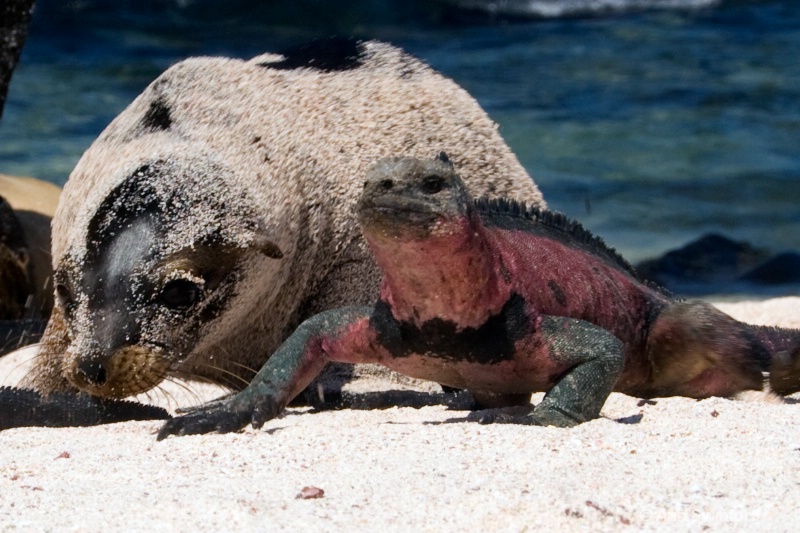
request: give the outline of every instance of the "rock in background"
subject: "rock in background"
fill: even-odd
[[[28,27],[33,9],[34,0],[3,0],[0,10],[0,54],[0,116],[1,118],[8,88],[14,68],[18,61],[27,33]]]

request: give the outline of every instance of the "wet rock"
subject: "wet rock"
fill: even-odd
[[[737,241],[718,234],[708,234],[677,249],[668,251],[659,258],[645,260],[636,266],[641,276],[678,294],[706,294],[716,292],[734,292],[792,284],[800,284],[800,252],[788,251],[773,256],[769,251],[743,241]]]
[[[739,279],[746,282],[765,285],[772,285],[800,283],[800,253],[792,251],[788,251],[779,254],[769,259],[740,277]]]
[[[755,247],[745,241],[736,241],[719,234],[708,234],[677,249],[668,251],[659,258],[646,260],[635,266],[643,277],[668,288],[683,284],[707,284],[732,282],[770,257],[768,251]]]

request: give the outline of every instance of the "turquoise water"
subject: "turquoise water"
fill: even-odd
[[[0,172],[36,176],[62,184],[77,160],[96,135],[164,68],[188,55],[223,55],[246,57],[333,33],[388,40],[402,46],[465,86],[501,126],[501,132],[537,181],[551,206],[579,219],[633,261],[656,254],[713,230],[778,251],[800,247],[800,3],[793,1],[729,1],[701,10],[663,10],[569,18],[503,21],[457,16],[413,3],[357,1],[342,11],[335,2],[280,2],[280,11],[271,11],[260,2],[167,2],[119,3],[39,0],[31,35],[12,83],[0,130]],[[246,15],[217,13],[220,4]]]

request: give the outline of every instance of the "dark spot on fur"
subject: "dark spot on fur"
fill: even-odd
[[[281,61],[260,63],[260,66],[283,70],[290,70],[302,68],[310,68],[325,72],[345,71],[355,69],[362,65],[363,51],[361,47],[362,41],[345,38],[329,38],[312,41],[286,50],[281,53],[284,57]]]
[[[483,364],[497,363],[511,359],[514,355],[514,343],[529,333],[532,322],[525,312],[525,299],[521,296],[515,293],[506,303],[499,313],[489,318],[484,324],[477,328],[467,328],[458,332],[456,323],[438,318],[427,321],[420,327],[410,323],[396,320],[387,302],[379,300],[370,319],[370,325],[378,334],[378,341],[395,357],[405,357],[415,354],[431,354],[448,360],[475,362]]]
[[[173,122],[169,108],[162,99],[156,99],[151,104],[142,120],[142,125],[145,131],[153,132],[169,130]]]
[[[549,280],[547,284],[552,292],[555,299],[557,303],[563,307],[567,307],[567,299],[565,293],[555,280]]]

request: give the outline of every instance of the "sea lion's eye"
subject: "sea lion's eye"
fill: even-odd
[[[430,194],[435,194],[439,192],[443,189],[445,184],[443,178],[440,176],[435,175],[431,175],[426,177],[422,180],[422,189],[425,193]]]
[[[202,291],[201,287],[197,284],[191,281],[183,279],[176,279],[166,283],[159,297],[160,301],[167,307],[173,309],[184,309],[190,307],[197,302],[200,298]]]
[[[55,294],[58,302],[61,308],[66,311],[70,310],[74,302],[73,296],[67,286],[63,284],[57,284],[55,288]]]

